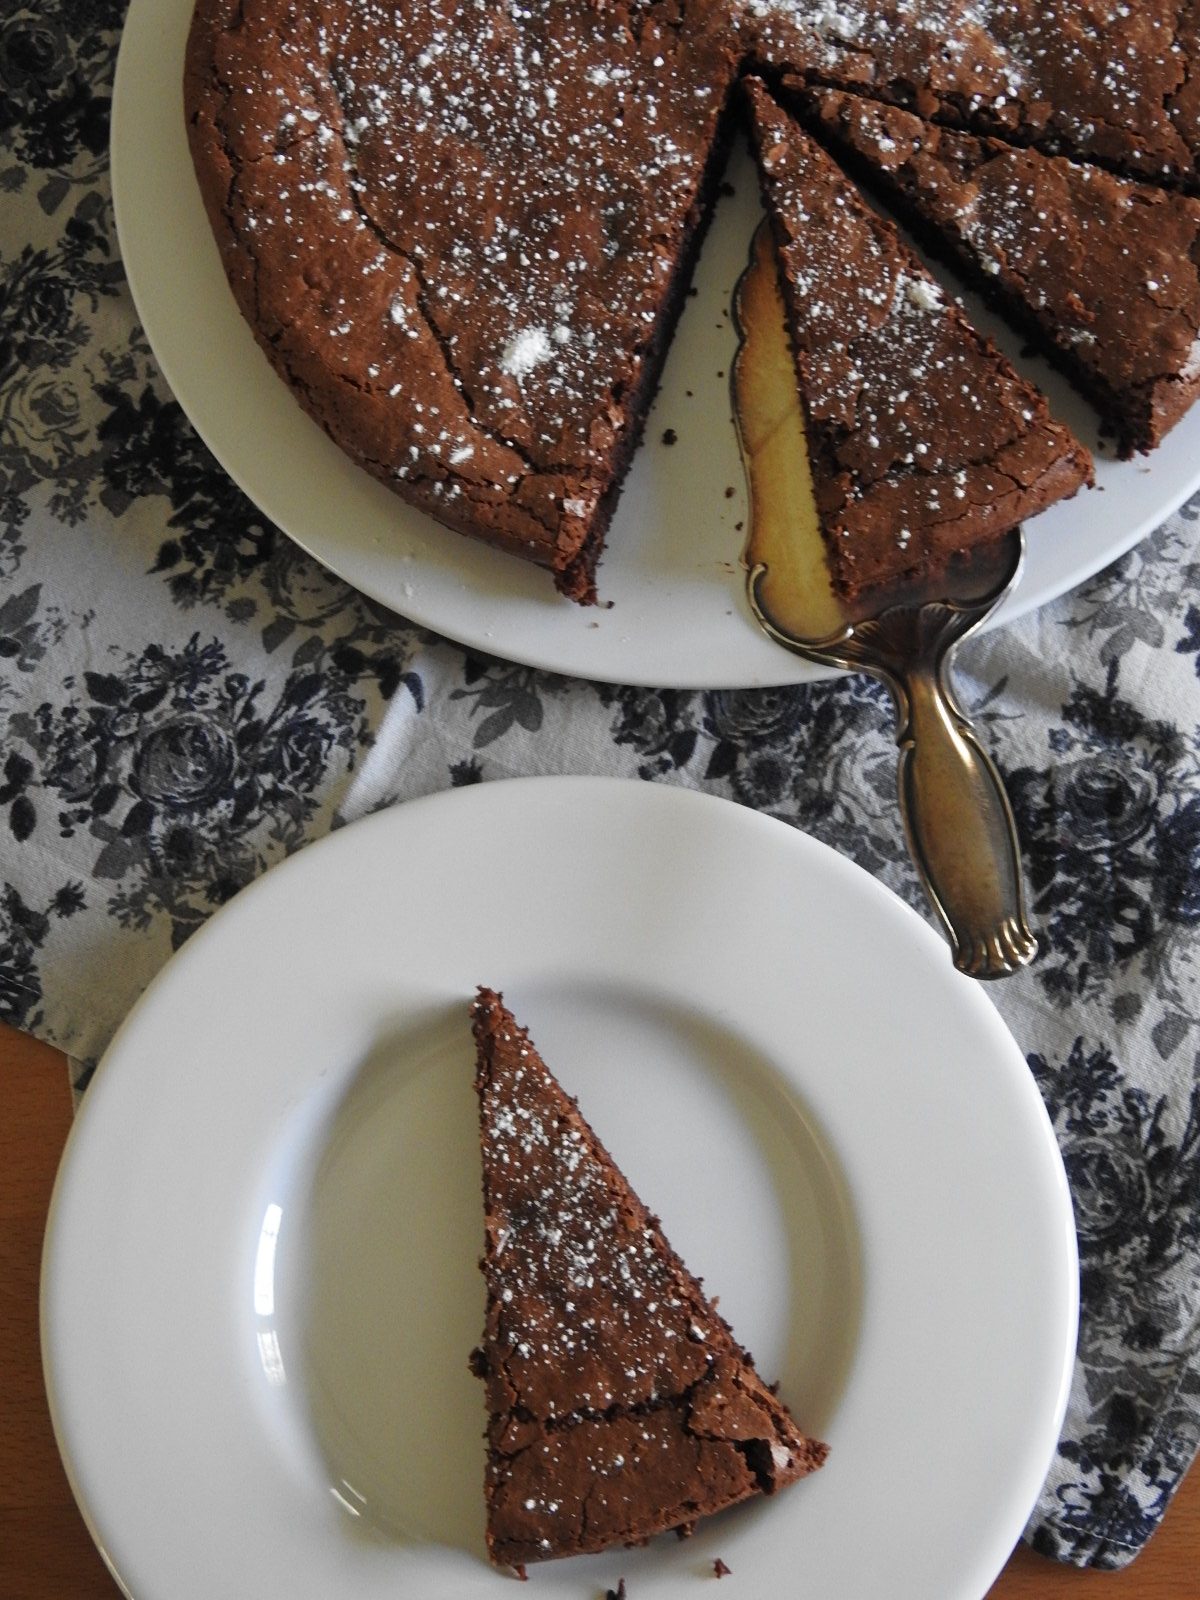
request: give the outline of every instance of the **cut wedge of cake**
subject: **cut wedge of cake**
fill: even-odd
[[[515,1564],[638,1543],[754,1496],[771,1492],[821,1466],[827,1446],[806,1436],[756,1373],[751,1360],[667,1242],[659,1227],[497,994],[481,988],[472,1015],[476,1045],[485,1221],[486,1326],[472,1365],[486,1383],[488,1456],[485,1482],[488,1548],[495,1562]]]
[[[812,127],[857,176],[864,177],[930,249],[951,262],[1066,373],[1114,432],[1123,457],[1153,448],[1200,394],[1200,200],[1060,158],[945,129],[891,106],[836,91],[816,90],[796,100]]]
[[[937,572],[956,554],[999,538],[1023,521],[1092,481],[1091,458],[1069,430],[1052,419],[1041,396],[968,321],[890,225],[871,210],[831,158],[780,107],[760,80],[746,82],[765,202],[776,241],[817,503],[835,587],[848,599],[871,588]]]

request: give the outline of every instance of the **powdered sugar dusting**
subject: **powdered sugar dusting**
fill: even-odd
[[[904,204],[917,207],[979,272],[998,280],[1037,322],[1047,343],[1070,352],[1075,370],[1089,374],[1115,409],[1124,401],[1136,441],[1155,386],[1177,374],[1187,382],[1188,351],[1200,327],[1200,272],[1194,263],[1200,234],[1200,203],[1188,197],[1145,187],[1091,166],[1012,147],[1000,149],[967,134],[936,129],[904,111],[855,96],[829,91],[820,97],[826,128],[898,185]]]
[[[1189,75],[1177,33],[1179,7],[1168,4],[1138,4],[1125,0],[1096,0],[1092,4],[1037,6],[1019,0],[744,0],[745,12],[766,59],[788,58],[845,87],[862,87],[929,115],[937,108],[946,122],[979,121],[1000,132],[1022,128],[1035,137],[1059,137],[1108,161],[1117,156],[1151,176],[1193,170],[1194,153],[1173,124],[1170,103]]]
[[[1005,15],[1016,10],[1007,0],[886,0],[744,0],[749,15],[768,27],[781,25],[800,35],[807,45],[806,58],[816,57],[811,64],[835,70],[857,54],[867,53],[879,63],[872,76],[884,80],[914,61],[937,59],[959,65],[984,79],[997,75],[1009,94],[1018,92],[1026,70],[1017,50],[1002,46]]]
[[[868,9],[849,0],[812,0],[812,4],[806,4],[801,0],[747,0],[747,8],[751,15],[761,18],[782,16],[812,29],[821,37],[847,41],[855,39],[869,31],[870,19]]]
[[[522,331],[509,341],[502,352],[499,364],[503,370],[519,380],[528,375],[535,367],[551,358],[553,352],[549,337],[544,328],[530,328]]]
[[[903,290],[909,302],[921,310],[932,311],[939,309],[944,302],[940,287],[931,280],[923,278],[910,278],[903,284]]]
[[[822,528],[854,571],[900,575],[913,557],[925,562],[938,546],[989,525],[1000,535],[1019,520],[1020,481],[1010,462],[1037,481],[1027,462],[1057,461],[1071,446],[1065,435],[1055,436],[1041,398],[970,326],[892,229],[870,210],[828,155],[796,129],[764,91],[754,95],[755,119],[772,210],[787,233],[781,250],[805,397],[810,449],[826,486]]]

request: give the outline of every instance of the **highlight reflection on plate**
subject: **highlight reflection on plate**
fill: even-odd
[[[980,1600],[1014,1543],[1045,1475],[1065,1401],[1076,1313],[1074,1238],[1064,1174],[1044,1109],[1021,1055],[983,992],[952,970],[938,936],[864,872],[783,824],[727,802],[653,784],[566,778],[509,781],[454,791],[377,814],[303,851],[227,905],[166,967],[116,1039],[90,1086],[55,1189],[43,1282],[44,1352],[53,1417],[73,1485],[99,1545],[137,1600],[210,1600],[213,1592],[286,1593],[294,1600],[466,1600],[498,1591],[483,1551],[483,1394],[466,1363],[482,1328],[481,1216],[469,1003],[479,982],[500,988],[683,1257],[802,1422],[832,1445],[826,1468],[783,1493],[709,1520],[686,1545],[664,1538],[619,1560],[638,1596],[682,1600],[719,1554],[753,1593],[785,1592],[802,1551],[806,1599]],[[616,1582],[611,1555],[551,1564],[535,1574],[545,1596],[566,1600]]]

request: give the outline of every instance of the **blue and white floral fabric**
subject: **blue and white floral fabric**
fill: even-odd
[[[63,1048],[87,1071],[149,978],[214,909],[276,861],[342,822],[417,794],[518,773],[599,772],[693,785],[767,811],[824,838],[920,907],[897,818],[890,713],[884,690],[860,677],[771,692],[658,692],[569,681],[467,653],[384,612],[331,576],[268,525],[211,460],[169,394],[133,315],[114,241],[106,164],[110,84],[122,7],[118,0],[61,0],[55,7],[7,7],[0,28],[0,1017]],[[1010,779],[1045,954],[1034,969],[992,991],[1040,1083],[1064,1151],[1077,1209],[1082,1259],[1082,1321],[1078,1365],[1063,1439],[1028,1533],[1036,1548],[1067,1562],[1113,1568],[1130,1560],[1155,1527],[1200,1437],[1200,616],[1199,499],[1112,570],[1030,619],[972,646],[963,661],[965,697]]]

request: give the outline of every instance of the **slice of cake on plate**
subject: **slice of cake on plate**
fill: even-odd
[[[1039,392],[1018,375],[994,344],[975,330],[888,222],[876,215],[830,157],[778,105],[762,82],[750,78],[746,84],[765,201],[776,241],[818,509],[835,587],[847,598],[879,585],[934,573],[958,553],[1002,537],[1018,524],[1092,481],[1090,453],[1050,414]]]
[[[939,127],[897,108],[838,91],[816,90],[798,100],[811,126],[856,175],[863,176],[927,246],[953,264],[1068,375],[1114,433],[1123,457],[1155,447],[1200,394],[1200,199],[1122,178],[1103,169]]]
[[[486,1383],[488,1456],[485,1482],[488,1548],[495,1562],[514,1564],[637,1543],[793,1481],[822,1465],[827,1446],[803,1434],[664,1237],[659,1227],[497,994],[482,988],[473,1009],[485,1212],[486,1326],[472,1365]]]

